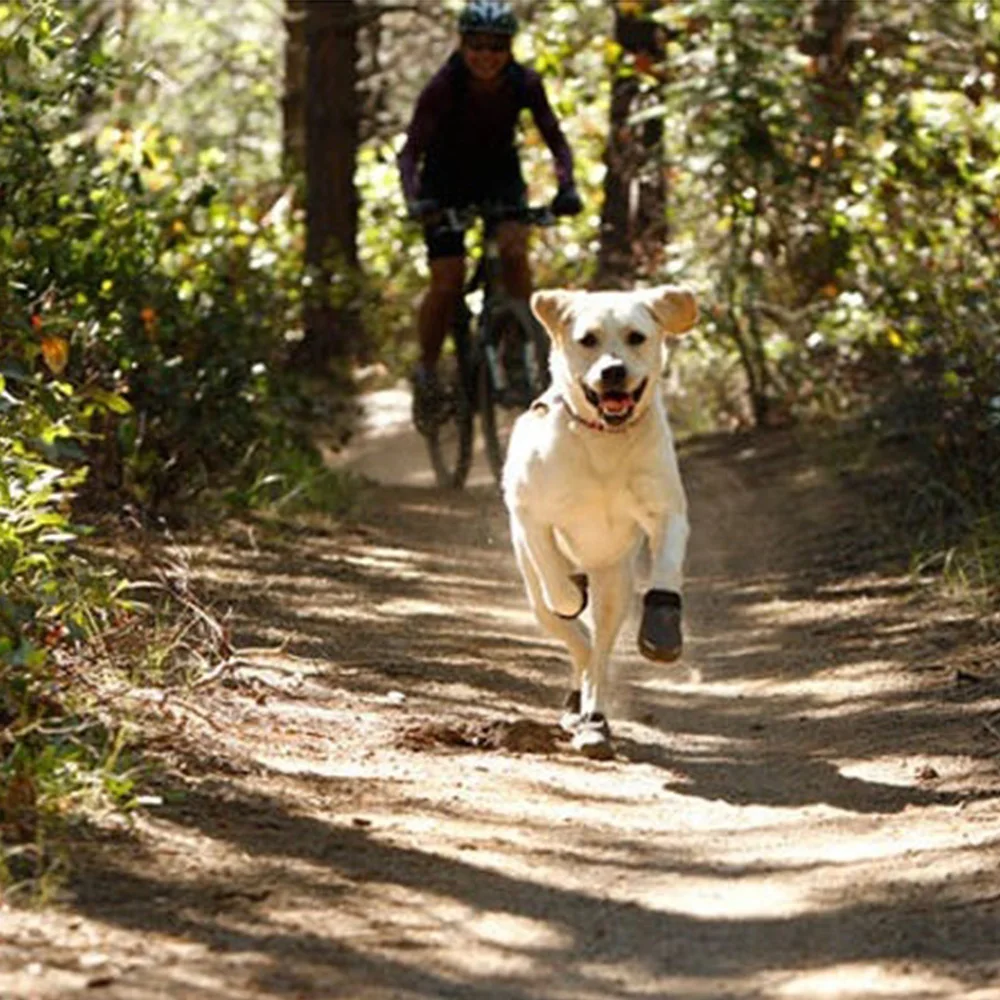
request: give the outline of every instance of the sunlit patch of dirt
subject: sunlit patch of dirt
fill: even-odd
[[[687,645],[683,663],[666,669],[638,659],[630,624],[616,654],[615,759],[594,763],[574,754],[556,725],[570,674],[562,649],[540,634],[529,613],[509,546],[506,517],[481,462],[464,494],[431,489],[422,445],[406,428],[376,421],[379,436],[355,456],[386,479],[369,490],[357,520],[239,525],[217,538],[182,539],[195,587],[223,612],[244,658],[216,683],[143,710],[139,743],[154,767],[126,832],[84,831],[71,848],[76,873],[57,902],[39,914],[0,907],[0,996],[7,1000],[59,1000],[87,993],[105,1000],[688,1000],[866,1000],[890,996],[934,1000],[992,1000],[1000,977],[997,930],[1000,913],[1000,701],[990,667],[996,641],[975,617],[911,575],[906,560],[871,537],[863,498],[820,471],[789,433],[699,439],[680,451],[693,522],[685,600]]]

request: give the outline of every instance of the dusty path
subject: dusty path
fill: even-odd
[[[420,483],[426,464],[414,438],[383,426],[379,465],[360,447],[357,461],[395,483],[372,488],[358,524],[266,531],[237,527],[225,545],[188,548],[193,567],[218,607],[232,606],[240,645],[287,648],[241,676],[241,684],[205,693],[161,749],[169,766],[158,781],[163,803],[141,809],[133,828],[79,846],[81,873],[58,908],[38,914],[0,913],[0,997],[160,998],[414,1000],[563,1000],[739,998],[962,998],[1000,998],[1000,788],[995,767],[999,745],[982,724],[1000,710],[997,688],[955,680],[975,618],[891,569],[858,497],[817,472],[788,436],[703,441],[682,451],[694,520],[689,587],[689,647],[683,667],[652,669],[631,654],[632,628],[622,642],[617,759],[587,763],[550,740],[566,677],[561,654],[535,631],[516,579],[501,508],[487,484],[450,497]]]

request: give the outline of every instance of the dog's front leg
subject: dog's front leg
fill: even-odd
[[[689,533],[689,523],[685,511],[666,515],[651,516],[642,526],[647,537],[650,559],[649,589],[669,591],[680,594],[683,584],[683,567]]]
[[[523,510],[517,510],[512,518],[513,530],[516,536],[515,547],[526,551],[537,573],[539,586],[544,603],[553,614],[565,619],[576,619],[582,612],[587,602],[587,589],[584,580],[556,544],[553,526],[539,520]]]
[[[570,656],[572,672],[570,692],[565,706],[567,710],[563,718],[564,728],[573,729],[580,718],[581,691],[585,674],[591,663],[591,639],[589,631],[579,619],[570,620],[556,615],[547,607],[541,592],[540,578],[518,527],[515,523],[512,528],[515,556],[521,572],[531,607],[540,626],[550,635],[564,643]]]
[[[650,559],[650,574],[648,588],[644,595],[644,605],[638,640],[640,652],[649,659],[662,662],[672,662],[680,656],[682,649],[681,635],[683,566],[690,526],[684,509],[658,517],[652,516],[642,526],[646,533]]]

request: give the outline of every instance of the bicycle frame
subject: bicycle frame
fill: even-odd
[[[461,209],[443,209],[438,215],[437,230],[464,233],[482,219],[483,229],[477,265],[464,291],[451,331],[457,365],[451,377],[453,410],[440,427],[425,435],[439,485],[461,489],[469,470],[473,456],[474,414],[479,410],[487,458],[495,478],[500,481],[506,446],[505,430],[511,425],[497,420],[498,410],[510,411],[512,416],[524,409],[544,387],[541,379],[546,336],[525,302],[514,299],[501,290],[501,255],[496,233],[497,224],[507,219],[538,225],[554,225],[555,217],[549,208],[509,208],[481,205]],[[483,296],[481,312],[475,318],[466,298],[481,288]],[[449,439],[440,432],[446,425],[457,433]]]
[[[472,339],[476,363],[486,363],[497,402],[505,406],[525,406],[533,389],[539,385],[542,368],[537,339],[529,334],[540,329],[527,303],[507,295],[501,288],[501,258],[495,227],[502,221],[510,220],[538,226],[549,226],[555,224],[555,217],[548,207],[506,208],[499,206],[477,206],[464,212],[452,211],[452,224],[466,230],[480,217],[483,221],[483,231],[479,258],[474,273],[464,289],[464,298],[481,288],[483,293],[482,306]],[[496,319],[506,312],[515,316],[525,385],[512,386],[501,358]],[[471,310],[464,306],[471,321]]]

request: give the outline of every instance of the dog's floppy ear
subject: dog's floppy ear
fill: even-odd
[[[573,293],[566,290],[543,290],[534,292],[531,298],[531,308],[535,315],[540,321],[553,339],[560,340],[569,323],[573,297]]]
[[[659,326],[667,333],[680,334],[690,329],[697,321],[698,309],[694,295],[687,289],[677,286],[660,286],[646,290],[643,294],[643,304],[649,309]]]

